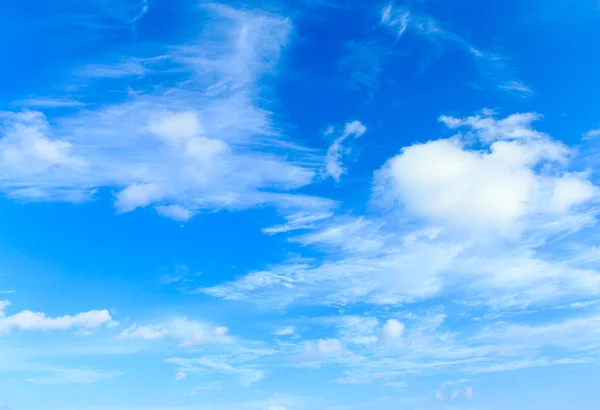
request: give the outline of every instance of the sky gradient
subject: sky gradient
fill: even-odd
[[[37,0],[0,4],[0,274],[0,410],[504,410],[509,409],[596,410],[600,359],[600,55],[600,3],[596,0],[414,1],[286,0],[218,3],[194,0]]]

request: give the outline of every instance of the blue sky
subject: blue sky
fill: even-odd
[[[217,3],[192,0],[142,0],[4,2],[0,8],[0,301],[0,410],[503,410],[509,408],[596,409],[600,353],[600,168],[600,53],[600,5],[597,0],[444,1],[424,0],[385,2],[302,0]]]

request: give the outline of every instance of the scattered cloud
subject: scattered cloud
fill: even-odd
[[[367,128],[359,121],[354,121],[346,124],[342,135],[335,140],[329,148],[327,152],[325,168],[326,173],[330,176],[337,182],[339,182],[342,175],[346,173],[346,169],[344,169],[342,161],[342,156],[350,151],[342,145],[347,138],[351,136],[355,138],[361,137],[366,132]]]
[[[10,307],[11,304],[10,301],[6,300],[0,300],[0,317],[4,317],[5,313],[4,312],[6,308]]]
[[[172,321],[169,326],[169,331],[172,336],[182,340],[181,347],[192,346],[205,343],[226,343],[232,339],[228,334],[228,328],[220,326],[215,327],[198,322],[189,320],[184,318],[179,318]]]
[[[285,138],[276,125],[262,98],[292,29],[290,21],[278,15],[260,11],[240,10],[213,4],[202,6],[198,11],[209,15],[211,23],[205,27],[195,41],[173,46],[150,58],[131,58],[126,60],[85,66],[78,74],[90,81],[113,81],[119,87],[123,76],[152,76],[158,80],[180,76],[175,86],[161,86],[138,90],[123,101],[111,103],[53,118],[51,124],[44,113],[38,111],[4,112],[0,115],[0,188],[12,196],[36,200],[82,201],[93,197],[98,188],[108,187],[116,192],[115,206],[118,212],[129,212],[141,207],[155,206],[158,213],[179,221],[186,221],[200,210],[239,209],[260,205],[272,205],[291,213],[331,208],[333,201],[305,196],[292,191],[309,184],[315,179],[320,164],[313,154]]]
[[[305,342],[302,356],[302,360],[311,361],[320,361],[338,357],[344,353],[344,347],[340,341],[336,339],[321,339],[321,340]]]
[[[446,388],[452,386],[468,383],[471,381],[468,379],[461,379],[459,380],[455,380],[443,382],[441,386],[442,388]]]
[[[286,220],[285,224],[273,226],[267,228],[263,228],[262,231],[266,234],[271,235],[290,232],[298,230],[304,230],[314,228],[316,222],[329,218],[333,216],[333,212],[315,212],[311,213],[303,212],[301,213],[296,213],[285,216]]]
[[[391,342],[400,340],[403,336],[405,327],[402,323],[395,319],[389,319],[384,325],[382,329],[381,336],[382,341],[391,341]]]
[[[544,305],[559,300],[571,303],[595,297],[600,293],[600,273],[590,265],[582,266],[593,254],[561,258],[546,250],[551,244],[596,224],[598,189],[587,174],[576,171],[577,153],[532,125],[540,116],[534,113],[514,114],[501,119],[487,109],[478,114],[463,118],[443,116],[439,120],[455,134],[451,137],[407,146],[374,174],[373,200],[384,214],[380,217],[308,217],[309,223],[292,221],[282,232],[301,225],[307,231],[290,237],[288,241],[320,250],[326,255],[321,259],[295,257],[278,265],[251,272],[232,281],[197,290],[202,293],[229,300],[245,300],[276,309],[292,305],[316,304],[342,306],[358,303],[389,305],[425,300],[451,292],[455,295],[465,295],[473,306],[487,306],[498,311]]]
[[[73,316],[67,315],[59,317],[48,317],[45,313],[28,311],[22,311],[11,316],[6,314],[5,309],[10,306],[10,301],[0,301],[0,336],[13,330],[30,331],[49,331],[74,329],[87,330],[98,328],[103,325],[107,326],[112,323],[112,318],[107,310],[94,310],[87,312],[79,313]]]
[[[487,328],[479,335],[480,339],[508,343],[525,348],[536,348],[550,346],[583,350],[600,350],[600,342],[598,336],[600,332],[600,315],[586,315],[578,317],[570,318],[563,321],[532,325],[505,323],[498,323]]]
[[[467,55],[471,57],[483,76],[491,78],[499,89],[518,93],[523,96],[532,95],[532,91],[528,86],[518,79],[513,69],[511,69],[507,59],[495,53],[483,50],[472,43],[464,37],[456,33],[447,30],[444,26],[435,16],[408,6],[397,6],[391,3],[381,9],[381,24],[392,32],[398,39],[409,33],[423,38],[436,46],[447,44],[459,48]]]
[[[584,134],[584,138],[587,139],[592,139],[598,137],[600,137],[600,128],[598,129],[594,129],[590,130],[585,133]]]
[[[122,331],[119,337],[121,339],[133,339],[137,338],[149,340],[157,339],[165,337],[169,332],[160,325],[144,326],[139,327],[135,324]]]
[[[288,327],[283,327],[276,330],[272,332],[273,335],[280,336],[285,336],[294,335],[297,331],[296,327],[294,326],[286,326]]]
[[[166,206],[160,206],[156,207],[157,212],[161,215],[167,217],[176,221],[185,222],[192,218],[195,214],[193,212],[179,205],[170,205]]]
[[[261,380],[265,377],[265,373],[261,370],[246,366],[234,366],[225,362],[222,358],[204,356],[206,357],[188,358],[175,357],[167,359],[167,363],[173,364],[178,367],[178,372],[184,372],[188,374],[205,373],[212,373],[229,374],[237,377],[240,383],[245,386],[249,386]]]
[[[0,113],[0,131],[2,135],[0,142],[0,168],[5,169],[8,176],[25,177],[60,169],[68,173],[83,171],[86,167],[86,161],[80,156],[73,154],[73,145],[65,140],[55,139],[48,136],[50,129],[47,119],[43,114],[33,111],[26,111],[19,113]],[[18,186],[18,181],[14,181],[14,186]]]
[[[120,333],[119,339],[138,339],[153,340],[167,338],[176,339],[180,341],[180,347],[191,347],[202,344],[217,343],[229,343],[233,341],[232,337],[228,335],[229,329],[222,326],[215,326],[205,323],[188,319],[184,317],[174,318],[163,324],[157,324],[141,326],[134,324]]]
[[[455,400],[464,399],[469,400],[473,398],[473,391],[472,387],[468,386],[463,389],[456,389],[448,394],[444,394],[438,390],[435,395],[436,400],[442,401]]]

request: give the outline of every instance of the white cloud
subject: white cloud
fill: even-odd
[[[468,379],[459,379],[461,380],[457,380],[447,381],[442,383],[442,388],[444,388],[456,385],[464,384],[470,382],[470,380]]]
[[[335,220],[323,222],[309,234],[292,237],[292,241],[316,247],[326,253],[323,261],[317,262],[311,259],[294,259],[212,287],[199,289],[203,293],[228,300],[244,300],[270,308],[280,309],[290,305],[319,304],[338,306],[359,303],[390,305],[424,300],[450,292],[468,297],[471,303],[500,310],[547,304],[560,300],[572,302],[597,296],[600,292],[600,273],[593,269],[577,268],[582,258],[564,259],[558,256],[550,257],[535,248],[548,237],[564,235],[572,230],[576,232],[588,223],[562,226],[562,221],[548,214],[548,219],[534,226],[515,242],[511,240],[474,242],[464,231],[444,230],[434,235],[427,230],[408,231],[405,235],[394,232],[397,224],[390,220],[388,226],[364,219],[361,223]]]
[[[483,340],[520,346],[525,349],[537,348],[545,346],[551,346],[581,350],[595,350],[600,349],[600,315],[586,315],[566,319],[566,320],[534,325],[507,323],[499,323],[485,329],[478,337]]]
[[[469,400],[473,398],[473,389],[470,385],[462,389],[456,389],[449,393],[450,394],[445,394],[438,390],[435,395],[436,400],[443,401],[464,399]]]
[[[154,202],[161,200],[165,195],[164,187],[162,187],[156,183],[147,183],[145,184],[134,184],[130,185],[116,195],[115,208],[120,212],[128,212],[140,207],[144,207]]]
[[[403,324],[396,319],[389,319],[384,325],[381,332],[381,339],[384,341],[400,341],[404,333],[405,328],[404,324]]]
[[[398,38],[410,33],[425,39],[438,48],[447,44],[460,48],[468,56],[472,58],[474,63],[479,69],[481,75],[491,79],[499,89],[511,92],[517,92],[524,96],[529,96],[533,92],[529,87],[517,78],[515,71],[507,64],[507,59],[495,53],[483,50],[471,43],[466,37],[454,32],[448,31],[436,17],[413,7],[419,5],[403,6],[397,6],[392,3],[381,9],[381,24]]]
[[[4,312],[6,308],[10,307],[11,304],[10,301],[6,300],[0,300],[0,317],[4,317],[5,313],[6,312]]]
[[[334,240],[327,234],[325,245],[331,247],[332,257],[318,263],[312,260],[292,260],[266,270],[252,272],[233,281],[207,288],[198,289],[200,292],[229,300],[247,300],[275,308],[279,308],[292,304],[322,304],[339,306],[358,302],[382,305],[395,304],[429,297],[436,294],[442,289],[443,283],[441,275],[460,251],[462,247],[455,244],[430,244],[418,241],[406,246],[398,244],[399,238],[394,236],[388,238],[386,234],[376,231],[366,237],[360,237],[365,232],[359,229],[354,231],[355,235],[336,235]],[[315,245],[323,245],[323,242],[311,242]],[[386,245],[381,249],[377,243]],[[414,275],[415,270],[421,274]]]
[[[94,310],[87,312],[79,313],[73,316],[67,315],[59,317],[49,317],[44,313],[39,313],[26,310],[15,314],[11,316],[7,316],[3,309],[11,305],[7,300],[0,302],[0,335],[4,334],[12,330],[31,331],[49,331],[58,330],[81,329],[85,330],[94,329],[104,325],[108,326],[112,322],[112,318],[107,310]]]
[[[167,336],[168,331],[160,325],[142,326],[138,327],[135,323],[133,325],[126,329],[121,332],[119,338],[124,339],[136,339],[136,338],[148,340],[158,339]]]
[[[167,217],[176,221],[186,222],[194,216],[193,212],[179,205],[169,205],[167,206],[160,206],[156,207],[157,212],[161,215]]]
[[[313,182],[321,165],[319,157],[283,137],[262,97],[269,84],[292,28],[290,21],[276,14],[204,4],[197,12],[206,23],[194,41],[160,50],[156,58],[135,58],[111,64],[90,65],[80,71],[87,81],[103,81],[118,89],[123,83],[117,78],[131,74],[151,77],[156,81],[119,102],[53,117],[51,125],[40,112],[2,113],[0,137],[0,189],[11,195],[30,199],[81,201],[93,196],[97,189],[107,187],[116,193],[115,207],[120,213],[146,206],[155,206],[159,214],[184,222],[200,210],[241,209],[255,206],[275,205],[284,213],[330,209],[334,201],[297,194],[294,190]],[[176,84],[173,89],[159,84]]]
[[[309,341],[304,344],[303,355],[303,359],[308,360],[323,360],[328,358],[337,357],[343,354],[344,348],[343,344],[338,339],[322,339],[317,341]]]
[[[378,190],[386,199],[403,203],[407,211],[428,221],[445,224],[463,230],[490,232],[512,235],[524,228],[528,218],[551,213],[565,213],[595,197],[598,190],[585,176],[565,172],[565,162],[569,152],[564,145],[533,129],[530,123],[539,117],[534,114],[516,114],[500,120],[489,115],[469,117],[464,119],[442,116],[441,121],[451,128],[469,127],[469,133],[410,146],[403,149],[402,153],[388,161],[377,175]],[[488,150],[470,149],[467,144],[470,137],[476,137],[484,144],[489,144]]]
[[[119,339],[138,339],[153,340],[166,338],[175,339],[180,341],[180,347],[191,347],[203,344],[215,344],[230,343],[234,341],[234,337],[228,335],[229,329],[222,326],[216,326],[182,317],[176,317],[164,323],[141,326],[134,324],[120,333]]]
[[[297,330],[295,326],[286,326],[288,327],[283,327],[278,329],[271,333],[274,335],[279,336],[286,336],[293,335],[295,334]]]
[[[515,371],[528,368],[571,365],[592,364],[598,363],[595,359],[587,358],[577,358],[555,359],[551,359],[547,357],[536,359],[528,359],[508,361],[504,360],[495,364],[490,365],[474,366],[468,370],[475,374],[481,373],[502,372]]]
[[[228,343],[233,339],[227,334],[229,330],[225,327],[219,326],[216,327],[199,322],[186,319],[187,318],[176,318],[168,326],[169,334],[173,337],[181,339],[181,347],[192,346],[207,343]]]
[[[186,372],[180,371],[176,373],[175,379],[178,380],[178,381],[187,379],[188,375]]]
[[[339,339],[341,339],[345,344],[364,345],[368,345],[377,342],[377,328],[379,324],[379,320],[375,317],[354,315],[350,316],[347,315],[343,316],[337,316],[324,319],[325,323],[333,323],[337,330]]]
[[[600,136],[600,128],[598,129],[596,129],[590,130],[585,133],[584,134],[584,138],[588,139],[592,139]]]
[[[285,216],[287,223],[282,225],[278,225],[262,229],[263,232],[270,235],[289,232],[297,230],[301,230],[313,228],[316,222],[332,217],[334,213],[328,212],[313,212],[311,213],[303,212],[301,213],[296,213]]]
[[[38,112],[25,111],[20,113],[0,113],[0,163],[0,167],[6,175],[2,178],[13,184],[18,184],[20,177],[43,174],[58,168],[71,172],[84,171],[86,164],[84,159],[77,155],[73,154],[73,146],[69,141],[49,137],[50,127],[44,115]]]
[[[343,142],[350,136],[357,138],[363,135],[366,131],[366,127],[359,121],[354,121],[346,124],[342,135],[334,141],[332,145],[329,147],[326,158],[326,173],[332,177],[337,182],[339,182],[340,178],[346,171],[343,166],[342,161],[342,157],[348,150],[343,147]]]

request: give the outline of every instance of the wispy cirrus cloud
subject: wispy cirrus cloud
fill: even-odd
[[[143,76],[150,73],[161,81],[150,88],[138,90],[124,101],[77,112],[68,116],[50,118],[38,111],[4,112],[1,119],[2,144],[0,148],[1,188],[11,196],[41,200],[86,200],[99,188],[106,187],[117,190],[115,204],[118,211],[125,212],[141,207],[155,206],[160,214],[181,221],[187,220],[201,209],[238,209],[267,204],[291,211],[331,207],[332,201],[293,194],[294,190],[310,184],[317,174],[319,163],[310,152],[292,147],[274,124],[271,114],[261,102],[261,97],[291,30],[289,19],[260,11],[244,11],[208,3],[200,11],[211,16],[211,23],[193,42],[169,47],[167,54],[160,53],[160,58],[133,59],[112,64],[86,65],[83,70],[87,77],[118,81],[125,75]],[[179,80],[168,87],[162,81],[177,75]],[[286,148],[287,158],[281,155],[282,147]]]
[[[600,137],[600,128],[598,129],[593,129],[588,131],[584,133],[584,138],[587,139],[591,139],[595,138]]]
[[[123,374],[122,372],[114,371],[110,372],[104,371],[85,369],[61,369],[53,369],[48,371],[49,375],[32,377],[27,378],[26,381],[33,384],[42,385],[69,384],[92,384],[97,382],[110,380]]]
[[[66,108],[81,107],[85,105],[84,103],[75,99],[64,97],[66,98],[48,98],[39,97],[35,98],[31,98],[17,101],[14,104],[22,107],[33,108],[51,109],[52,108]]]
[[[517,93],[524,96],[532,95],[532,90],[524,83],[518,77],[507,58],[496,53],[482,49],[463,36],[446,29],[439,19],[428,13],[414,8],[412,4],[398,6],[392,2],[384,7],[381,11],[381,24],[388,29],[398,38],[408,34],[416,35],[425,39],[436,46],[448,45],[457,47],[472,58],[482,75],[491,79],[499,89]]]
[[[245,386],[250,386],[264,378],[266,374],[262,370],[247,366],[235,366],[228,363],[221,357],[211,357],[205,356],[203,357],[189,358],[175,357],[167,359],[167,363],[176,365],[179,372],[191,373],[193,374],[210,372],[236,376],[240,383]]]

